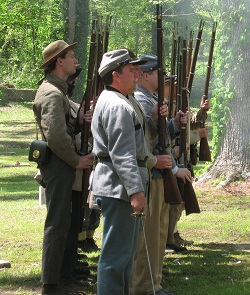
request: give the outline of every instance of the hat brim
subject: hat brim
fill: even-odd
[[[148,60],[146,59],[134,59],[129,62],[129,63],[133,65],[142,65],[148,62]]]
[[[55,60],[61,55],[70,50],[76,47],[77,43],[76,41],[75,43],[73,43],[62,48],[57,52],[54,54],[49,56],[46,60],[39,68],[39,69],[43,69],[45,68]]]

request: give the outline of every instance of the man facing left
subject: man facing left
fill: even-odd
[[[33,107],[34,113],[43,138],[47,143],[51,151],[50,160],[48,164],[40,164],[39,166],[46,188],[46,200],[47,214],[44,227],[44,233],[42,259],[42,276],[41,280],[43,284],[42,295],[66,295],[73,294],[60,286],[61,267],[63,263],[64,252],[66,239],[70,228],[71,212],[71,201],[72,187],[75,176],[75,168],[85,169],[92,167],[92,155],[80,156],[76,152],[74,136],[80,131],[79,126],[82,122],[78,122],[76,118],[71,118],[69,100],[67,96],[68,88],[67,77],[75,73],[78,62],[74,54],[73,49],[77,43],[69,44],[62,40],[57,40],[48,45],[43,51],[44,63],[39,67],[48,73],[39,88],[36,95]]]

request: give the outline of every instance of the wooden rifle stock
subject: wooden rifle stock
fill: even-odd
[[[207,98],[208,100],[208,93],[210,78],[212,66],[213,53],[215,40],[216,30],[217,23],[215,21],[213,24],[212,31],[212,35],[211,39],[209,56],[208,61],[206,77],[204,90],[204,94],[202,98],[202,105]],[[199,156],[199,160],[202,161],[207,161],[211,162],[211,154],[207,139],[206,136],[205,138],[201,138],[200,143]],[[201,128],[205,128],[205,124],[206,114],[204,113],[203,112],[200,126]]]
[[[162,155],[166,155],[166,118],[160,115],[160,108],[163,104],[164,98],[164,87],[165,79],[164,81],[165,71],[165,62],[163,52],[164,45],[163,40],[162,17],[162,7],[157,3],[157,46],[158,68],[158,118],[159,140],[158,146],[159,148],[159,153]],[[166,203],[175,204],[182,202],[182,198],[178,188],[177,182],[175,177],[170,169],[163,169],[162,171],[164,186],[164,197]]]
[[[182,196],[182,198],[185,203],[185,209],[186,215],[188,215],[194,213],[200,213],[200,210],[197,198],[193,187],[191,182],[190,184],[187,180],[185,184],[181,179],[177,179],[180,192]]]

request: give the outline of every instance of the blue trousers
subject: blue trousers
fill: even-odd
[[[133,262],[136,249],[138,236],[140,225],[140,219],[131,216],[133,209],[130,203],[119,199],[110,198],[108,197],[96,196],[97,203],[101,210],[103,217],[103,229],[102,248],[98,264],[97,283],[97,295],[129,295],[129,285]]]

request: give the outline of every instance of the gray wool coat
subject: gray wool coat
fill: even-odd
[[[112,161],[98,161],[92,175],[92,179],[90,185],[90,189],[95,196],[102,196],[120,199],[130,202],[130,198],[134,193],[141,192],[146,193],[148,178],[148,169],[144,167],[139,167],[136,160],[143,160],[147,157],[148,151],[146,145],[143,127],[140,123],[138,116],[124,95],[116,91],[104,90],[98,99],[93,116],[91,128],[93,136],[93,153],[99,158],[108,157]]]

